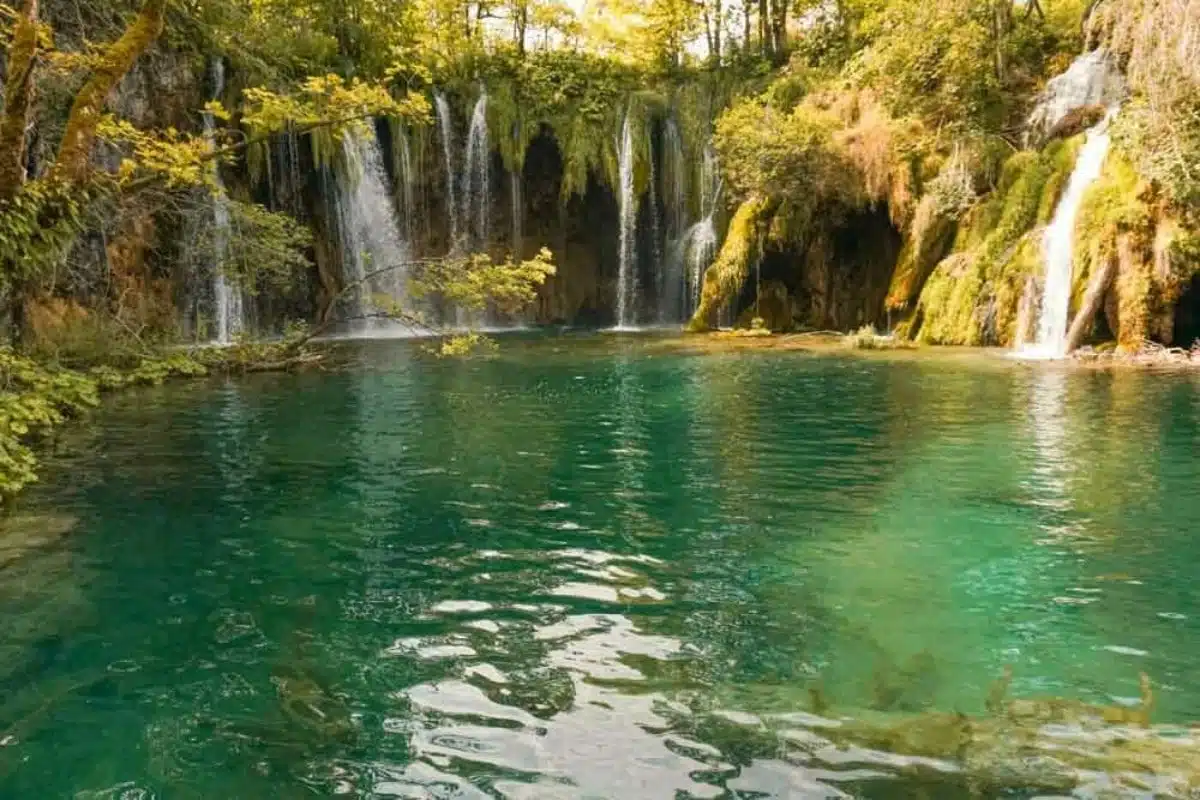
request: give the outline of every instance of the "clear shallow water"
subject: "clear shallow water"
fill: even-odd
[[[1012,696],[1063,696],[1105,705],[1137,696],[1140,670],[1156,683],[1156,721],[1184,723],[1200,719],[1200,585],[1193,579],[1200,556],[1200,386],[1195,377],[1088,372],[994,359],[820,356],[791,353],[691,356],[666,352],[645,338],[508,339],[495,360],[435,361],[403,341],[343,345],[356,364],[344,372],[172,386],[114,397],[95,425],[76,430],[56,457],[48,483],[29,496],[0,548],[0,797],[290,797],[332,795],[423,797],[748,797],[961,795],[967,784],[947,766],[919,773],[881,752],[839,756],[804,744],[811,687],[819,686],[830,716],[938,710],[982,714],[990,683],[1012,664]]]

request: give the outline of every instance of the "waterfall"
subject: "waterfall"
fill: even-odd
[[[699,306],[703,287],[703,275],[715,258],[717,253],[718,239],[713,212],[711,212],[690,230],[687,266],[688,292],[687,297],[689,304],[687,311],[689,318]]]
[[[216,329],[216,343],[229,344],[245,328],[243,300],[240,289],[228,281],[225,275],[225,268],[229,250],[230,228],[230,216],[228,200],[218,165],[214,162],[212,169],[212,178],[215,190],[213,197],[213,221],[214,225],[213,248],[214,257],[213,270],[213,287]],[[224,61],[218,57],[212,61],[213,89],[213,98],[219,100],[224,91]],[[209,145],[215,149],[215,121],[211,113],[203,112],[203,134]]]
[[[697,225],[688,226],[686,163],[678,126],[673,118],[666,121],[663,133],[663,167],[662,172],[663,202],[667,216],[667,236],[666,256],[658,266],[658,320],[662,324],[685,321],[688,315],[689,295],[688,288],[692,246],[697,230]]]
[[[359,332],[389,328],[391,323],[385,319],[369,319],[392,310],[387,304],[380,306],[373,297],[382,295],[406,311],[412,311],[406,305],[407,263],[410,257],[409,245],[399,232],[379,144],[371,133],[347,133],[343,138],[343,151],[347,168],[338,181],[337,206],[342,245],[344,281],[357,286],[351,311],[353,329]],[[368,280],[372,271],[389,270]]]
[[[636,326],[637,292],[636,260],[637,206],[634,191],[634,165],[633,138],[630,115],[627,111],[619,144],[619,266],[617,292],[617,329],[628,329]]]
[[[665,124],[663,140],[663,172],[664,202],[668,215],[668,235],[672,238],[678,238],[685,228],[688,213],[687,202],[687,169],[681,134],[674,118],[669,118]]]
[[[649,187],[648,191],[651,262],[654,271],[655,285],[657,290],[658,316],[661,322],[664,315],[664,291],[667,268],[663,261],[662,242],[662,228],[659,205],[658,170],[654,149],[652,144],[649,148]],[[646,140],[652,142],[651,131],[646,130]]]
[[[445,169],[447,214],[450,228],[450,248],[452,252],[457,248],[460,234],[459,209],[454,162],[454,137],[450,107],[443,94],[437,93],[435,97],[435,105],[442,142]]]
[[[1030,357],[1061,358],[1066,355],[1066,341],[1073,266],[1073,242],[1077,215],[1086,190],[1100,175],[1110,144],[1108,128],[1114,109],[1097,125],[1088,131],[1086,141],[1081,149],[1064,193],[1046,230],[1043,242],[1044,282],[1036,343],[1030,348],[1023,348],[1022,354]]]
[[[1125,83],[1121,74],[1104,49],[1100,48],[1079,56],[1065,72],[1048,81],[1028,119],[1028,129],[1033,138],[1047,134],[1071,112],[1086,107],[1100,107],[1111,109],[1120,103],[1125,93]]]
[[[677,221],[673,219],[670,224],[683,229],[669,243],[666,260],[661,274],[660,303],[659,313],[661,322],[687,321],[699,305],[704,273],[715,258],[719,242],[716,225],[716,215],[722,186],[712,145],[706,146],[698,175],[700,219],[686,228],[682,227],[686,218],[686,195],[683,190],[683,159],[677,129],[669,124],[665,134],[666,164],[675,161],[674,150],[678,147],[679,172],[673,181],[664,176],[674,207],[681,209]]]
[[[414,230],[417,211],[415,204],[415,193],[416,177],[414,173],[409,140],[407,131],[398,128],[393,137],[393,147],[396,153],[397,165],[397,180],[402,206],[401,210],[404,222],[405,239],[411,243],[414,238]]]
[[[490,151],[487,112],[488,95],[482,90],[473,110],[467,139],[463,177],[460,184],[463,188],[461,223],[466,229],[465,234],[467,249],[471,251],[486,249],[489,237],[490,195]]]

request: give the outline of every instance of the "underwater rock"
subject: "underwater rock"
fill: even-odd
[[[76,517],[60,514],[39,514],[37,515],[16,515],[6,518],[0,526],[0,570],[8,566],[32,552],[52,546],[63,538],[74,528],[78,521]]]
[[[357,734],[357,728],[346,704],[311,674],[299,667],[284,664],[272,671],[272,681],[276,686],[279,698],[279,709],[290,730],[331,742],[344,742],[354,739]]]

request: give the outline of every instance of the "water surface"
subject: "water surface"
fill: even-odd
[[[1194,376],[1089,371],[987,358],[967,360],[762,353],[693,356],[654,347],[643,337],[512,338],[492,360],[433,360],[411,342],[347,343],[348,370],[172,385],[113,397],[94,425],[74,430],[52,458],[47,482],[28,497],[0,552],[0,796],[13,797],[643,797],[909,796],[917,790],[959,797],[966,785],[949,764],[923,771],[881,752],[836,757],[780,726],[803,727],[818,696],[827,716],[944,711],[982,714],[990,684],[1011,664],[1013,696],[1059,696],[1105,705],[1135,702],[1141,671],[1156,684],[1156,721],[1186,723],[1200,718],[1200,587],[1193,578],[1200,551],[1200,385]]]

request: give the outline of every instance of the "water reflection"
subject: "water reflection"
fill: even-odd
[[[490,361],[430,360],[400,344],[361,344],[360,368],[345,373],[167,390],[111,411],[87,491],[52,485],[39,498],[81,521],[68,546],[49,542],[42,562],[23,557],[4,569],[38,584],[0,592],[8,632],[2,662],[50,706],[1,750],[0,792],[9,797],[150,792],[161,796],[652,797],[963,796],[975,786],[1063,788],[1079,779],[1065,760],[1040,777],[1009,749],[983,706],[1006,665],[1013,666],[1012,697],[1055,695],[1102,705],[1138,700],[1137,672],[1153,676],[1161,720],[1185,722],[1200,714],[1200,695],[1188,676],[1200,643],[1200,597],[1188,572],[1200,502],[1184,498],[1200,474],[1192,453],[1200,428],[1190,382],[1145,384],[1020,364],[975,369],[956,364],[771,355],[739,358],[645,355],[626,339],[600,348],[518,343]],[[86,608],[86,628],[38,650],[38,638],[69,630],[57,609]],[[1064,721],[1052,733],[1082,753],[1081,730]],[[2,704],[6,726],[31,715]],[[964,739],[960,710],[984,739]],[[31,672],[28,656],[54,652]]]
[[[1033,461],[1027,483],[1034,503],[1062,512],[1072,508],[1068,490],[1071,467],[1067,445],[1067,390],[1068,372],[1051,367],[1037,370],[1033,375],[1028,413],[1033,443]],[[1060,527],[1046,531],[1056,539],[1068,532]]]

